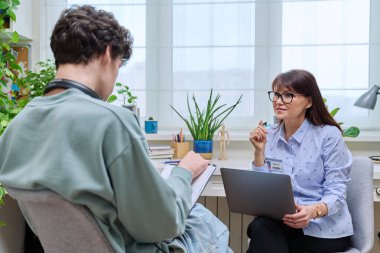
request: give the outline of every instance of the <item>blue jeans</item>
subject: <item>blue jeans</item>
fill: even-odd
[[[171,242],[169,244],[170,251],[174,253],[234,253],[228,246],[229,238],[229,232],[226,226],[204,206],[200,204],[196,204],[191,211],[188,217],[184,234],[176,238]]]

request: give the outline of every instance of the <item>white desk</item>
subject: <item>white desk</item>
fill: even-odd
[[[205,188],[201,196],[225,196],[225,193],[221,176],[219,167],[226,167],[242,169],[246,169],[250,168],[252,160],[225,160],[227,161],[212,160],[218,167],[207,186]],[[373,179],[374,187],[373,198],[375,202],[380,202],[380,195],[376,194],[376,188],[380,188],[380,164],[374,164],[374,170]]]

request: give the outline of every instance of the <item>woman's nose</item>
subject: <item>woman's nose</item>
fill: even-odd
[[[282,101],[282,96],[280,96],[275,103],[276,104],[281,104],[281,105],[285,103]]]

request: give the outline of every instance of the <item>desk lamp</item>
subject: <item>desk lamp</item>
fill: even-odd
[[[380,87],[376,85],[374,85],[371,89],[366,92],[359,97],[354,104],[355,106],[367,109],[369,109],[373,110],[376,104],[377,99],[377,95],[379,95],[380,94],[379,89],[380,91]]]

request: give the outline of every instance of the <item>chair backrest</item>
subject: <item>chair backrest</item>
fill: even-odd
[[[39,238],[44,249],[45,253],[60,253],[64,252],[77,253],[89,252],[94,253],[113,253],[115,252],[102,232],[96,221],[86,207],[74,204],[66,200],[59,195],[51,191],[46,190],[42,191],[33,191],[23,190],[7,187],[6,188],[9,194],[18,201],[20,207],[29,225]]]
[[[347,202],[352,218],[354,230],[354,234],[351,239],[352,247],[355,248],[346,252],[358,252],[367,253],[372,249],[374,241],[374,215],[373,192],[373,162],[367,157],[354,157],[353,162],[351,176],[351,180],[348,184],[347,191]]]

